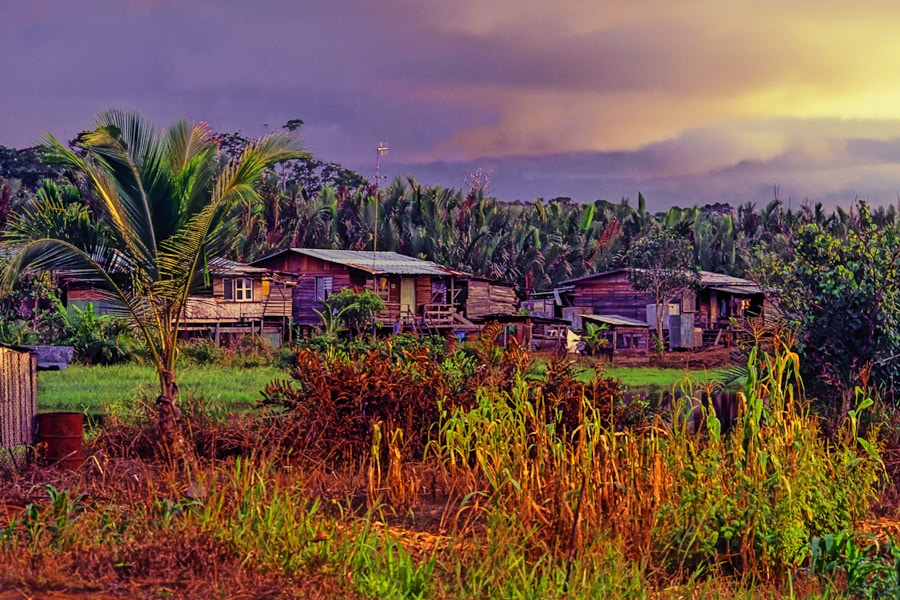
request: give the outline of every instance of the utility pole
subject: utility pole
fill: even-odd
[[[388,146],[382,141],[376,149],[375,180],[375,206],[373,230],[373,291],[377,291],[376,277],[374,272],[377,259],[378,218],[380,195],[380,157],[388,152]]]

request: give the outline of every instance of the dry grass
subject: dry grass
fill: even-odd
[[[825,585],[802,571],[803,541],[827,529],[858,526],[871,499],[878,461],[857,445],[855,428],[834,441],[825,440],[806,411],[792,353],[785,350],[757,358],[738,422],[727,435],[701,406],[681,407],[702,413],[701,431],[692,431],[679,415],[640,417],[616,403],[616,388],[600,379],[577,383],[566,363],[552,363],[540,382],[528,376],[528,357],[515,348],[509,357],[480,351],[477,377],[442,380],[442,369],[458,373],[459,365],[434,366],[416,355],[398,364],[384,357],[365,357],[366,364],[308,365],[304,375],[329,394],[311,394],[307,388],[288,398],[304,409],[216,422],[193,414],[188,423],[198,459],[190,468],[172,471],[154,459],[151,430],[111,421],[86,450],[85,466],[72,474],[26,466],[0,484],[0,586],[42,593],[128,597],[231,598],[377,597],[384,598],[742,597],[822,594]],[[404,386],[361,385],[359,379],[391,380],[395,369],[405,374]],[[407,404],[435,402],[430,426]],[[378,409],[353,415],[347,389],[359,390],[355,405]],[[351,425],[329,431],[347,413],[356,419]],[[315,416],[316,402],[332,411]],[[844,512],[827,512],[838,503]]]

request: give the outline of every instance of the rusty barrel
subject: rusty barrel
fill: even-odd
[[[56,466],[61,468],[74,470],[80,467],[83,461],[83,433],[84,429],[82,413],[59,412],[51,413],[38,413],[37,418],[38,443],[44,443],[43,462],[45,466]]]

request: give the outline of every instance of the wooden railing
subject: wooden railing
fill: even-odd
[[[409,323],[411,326],[414,322],[414,315],[409,306],[409,305],[392,302],[385,302],[385,309],[377,315],[376,319],[387,326],[391,326],[398,322]]]
[[[427,304],[423,306],[422,322],[425,326],[431,328],[448,328],[453,326],[455,309],[452,305],[446,304]]]
[[[273,299],[249,302],[219,302],[212,298],[193,297],[188,299],[185,309],[185,321],[238,321],[248,319],[259,319],[271,317],[289,317],[291,313],[291,300]]]

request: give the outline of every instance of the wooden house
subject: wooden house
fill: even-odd
[[[224,340],[233,339],[249,334],[260,334],[277,347],[289,331],[292,291],[295,284],[292,279],[274,271],[248,265],[222,258],[214,258],[210,262],[211,285],[206,289],[190,296],[187,303],[181,329],[187,337],[209,336],[219,343]]]
[[[763,290],[751,281],[710,272],[701,272],[700,287],[668,299],[663,308],[665,313],[664,325],[673,348],[690,348],[714,344],[730,344],[736,331],[746,325],[747,318],[762,315],[764,304]],[[655,300],[653,296],[635,291],[629,279],[627,269],[619,269],[563,281],[557,291],[560,314],[577,328],[581,317],[587,314],[615,317],[651,324],[655,323]]]
[[[209,261],[210,284],[207,288],[197,291],[188,298],[180,330],[184,338],[210,337],[220,344],[249,334],[261,335],[278,347],[289,332],[293,280],[275,272],[222,258],[214,258]],[[76,280],[70,279],[65,284],[67,305],[73,304],[83,308],[90,302],[96,313],[122,315],[122,311],[101,292]]]
[[[383,326],[397,331],[405,329],[427,332],[470,331],[479,328],[471,319],[494,313],[510,314],[517,309],[513,287],[474,276],[428,261],[392,252],[383,252],[290,248],[259,259],[251,265],[290,274],[297,282],[292,294],[292,316],[296,325],[312,327],[321,323],[317,311],[322,311],[326,298],[346,288],[358,290],[369,289],[374,291],[385,301],[386,309],[377,319]]]

